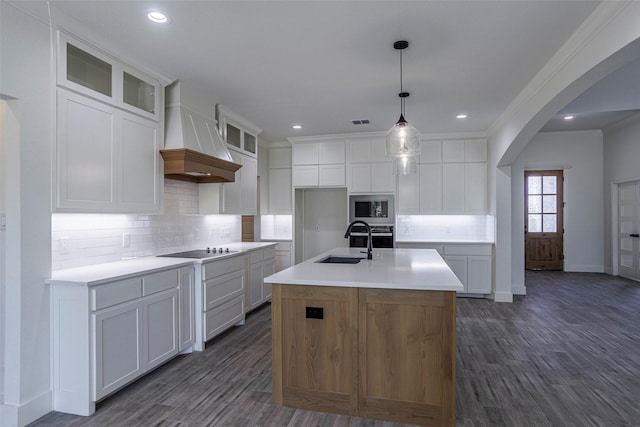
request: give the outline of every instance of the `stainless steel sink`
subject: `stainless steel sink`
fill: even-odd
[[[316,263],[325,263],[346,264],[356,264],[365,258],[360,257],[338,256],[330,255],[320,260],[316,261]]]

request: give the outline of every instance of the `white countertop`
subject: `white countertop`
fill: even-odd
[[[430,239],[424,238],[406,238],[400,239],[396,238],[396,243],[413,243],[436,244],[491,244],[491,245],[495,244],[494,239],[459,239],[453,238],[449,239],[439,238]]]
[[[285,270],[279,272],[264,279],[266,283],[348,287],[450,291],[460,291],[464,289],[461,283],[439,254],[434,249],[373,249],[373,260],[366,260],[366,251],[362,254],[362,248],[335,248],[331,250]],[[344,256],[360,256],[365,259],[356,264],[326,264],[314,262],[324,258],[329,255]]]
[[[203,263],[210,259],[178,258],[152,256],[114,262],[53,271],[51,278],[46,282],[53,285],[63,283],[67,284],[72,283],[87,286],[92,286],[116,280],[120,280],[142,274],[147,274],[166,269]],[[216,260],[241,255],[246,252],[277,245],[273,242],[241,242],[224,245],[235,252],[215,257]]]

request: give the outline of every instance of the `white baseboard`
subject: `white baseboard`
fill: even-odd
[[[0,426],[23,427],[52,411],[52,393],[50,390],[25,403],[18,405],[3,403],[0,407]]]
[[[604,269],[603,265],[564,265],[564,272],[578,272],[599,273],[603,273]]]
[[[515,295],[521,295],[523,296],[527,294],[526,290],[526,286],[523,284],[513,284],[512,287],[512,294]]]
[[[513,301],[513,296],[512,292],[493,292],[492,296],[495,302],[505,302],[512,303]]]

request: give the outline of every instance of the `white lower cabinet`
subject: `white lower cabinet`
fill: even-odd
[[[196,297],[196,305],[199,311],[196,327],[196,337],[195,350],[200,351],[204,350],[206,342],[235,324],[242,324],[244,320],[245,266],[244,256],[239,254],[231,257],[211,261],[202,264],[196,277],[197,288]]]
[[[115,391],[178,354],[180,347],[180,331],[184,329],[181,321],[188,315],[181,312],[182,280],[193,276],[194,267],[185,267],[178,269],[172,268],[93,286],[79,286],[77,282],[52,282],[53,386],[53,410],[87,416],[95,412],[95,402]],[[186,285],[184,298],[190,298]]]
[[[264,278],[275,273],[275,247],[268,247],[270,248],[261,249],[250,252],[247,256],[247,262],[248,288],[246,294],[246,310],[249,311],[261,305],[271,299],[271,284],[264,284]]]
[[[275,248],[275,272],[279,272],[292,266],[291,255],[291,241],[285,242],[278,242]]]
[[[195,271],[194,267],[187,267],[179,269],[179,314],[180,312],[179,349],[182,352],[189,352],[195,343],[196,338],[195,333],[195,321],[196,317],[195,310]]]
[[[464,290],[458,293],[467,294],[490,294],[492,290],[492,245],[444,245],[443,250],[443,258],[464,286]]]

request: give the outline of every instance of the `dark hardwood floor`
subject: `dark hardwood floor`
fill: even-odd
[[[516,297],[514,304],[496,303],[487,300],[458,298],[457,303],[457,426],[640,426],[640,283],[602,274],[531,271],[526,273],[527,297]],[[246,326],[234,328],[212,342],[204,352],[181,356],[101,402],[91,418],[52,412],[30,426],[334,426],[400,427],[400,424],[279,407],[271,403],[271,359],[270,308],[268,304],[247,317]]]

